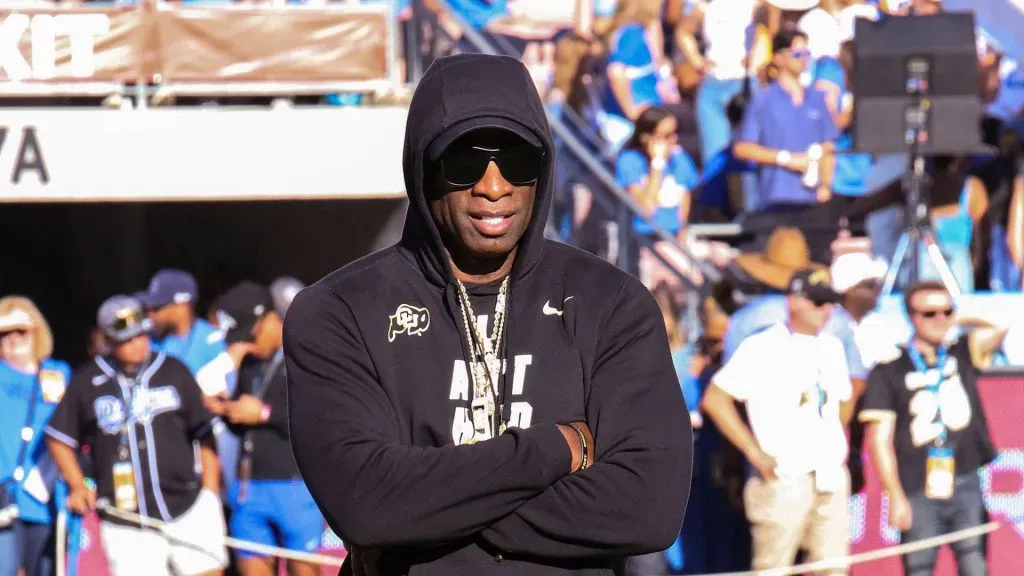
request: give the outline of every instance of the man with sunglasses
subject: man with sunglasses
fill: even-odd
[[[152,353],[148,334],[152,324],[137,299],[125,296],[113,296],[101,305],[96,322],[111,344],[110,356],[98,356],[77,371],[46,429],[48,447],[70,489],[68,508],[85,516],[100,504],[100,538],[113,576],[162,575],[171,573],[217,575],[227,564],[224,520],[219,498],[220,470],[212,434],[213,416],[205,409],[201,391],[185,364],[162,353]],[[87,485],[75,453],[86,444],[90,450],[96,487],[95,491]],[[165,523],[159,531],[142,527],[111,512],[108,507],[123,513],[135,514]],[[201,443],[202,476],[196,474],[193,441]]]
[[[904,304],[914,332],[895,360],[877,365],[870,374],[860,419],[866,423],[873,463],[889,497],[889,524],[901,531],[901,542],[909,543],[983,524],[986,518],[978,470],[996,457],[977,388],[978,370],[973,361],[966,336],[949,345],[947,336],[954,325],[955,309],[951,295],[941,282],[919,282],[904,293]],[[950,544],[962,576],[985,576],[987,569],[984,540],[980,536]],[[902,557],[906,576],[930,576],[934,571],[938,550],[931,548]]]
[[[828,269],[810,269],[794,273],[788,291],[789,320],[747,338],[712,380],[701,405],[723,435],[744,454],[756,473],[748,479],[744,489],[744,508],[751,524],[754,570],[769,570],[792,565],[800,548],[806,549],[810,562],[847,556],[849,549],[848,522],[849,478],[846,466],[847,442],[839,406],[851,398],[852,389],[841,342],[823,329],[839,296],[832,288]],[[743,421],[735,405],[736,400],[745,404],[750,426]],[[823,574],[846,574],[846,568],[838,565]]]
[[[670,354],[663,318],[654,298],[637,279],[588,254],[542,237],[552,197],[552,138],[542,103],[524,65],[515,58],[469,54],[436,59],[419,83],[410,105],[404,152],[404,173],[410,204],[402,241],[327,276],[295,297],[284,324],[291,443],[298,467],[328,522],[350,549],[342,574],[406,575],[410,569],[430,574],[623,574],[627,557],[668,549],[679,532],[689,486],[693,434]]]
[[[772,84],[755,95],[745,115],[733,153],[738,159],[759,164],[759,209],[791,210],[829,200],[831,195],[832,164],[826,153],[827,145],[839,135],[823,95],[819,90],[803,88],[800,76],[806,71],[810,56],[806,35],[801,32],[782,30],[773,38],[773,62],[778,74]]]

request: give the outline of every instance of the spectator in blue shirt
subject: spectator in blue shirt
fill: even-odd
[[[484,28],[492,21],[508,13],[508,0],[449,0],[448,5],[451,9],[459,14],[474,28],[479,30]]]
[[[819,59],[816,66],[813,87],[823,93],[834,122],[840,134],[834,141],[834,147],[837,153],[834,162],[834,174],[832,180],[832,191],[838,196],[853,198],[862,197],[867,191],[867,180],[872,168],[872,155],[864,153],[853,154],[841,152],[853,150],[853,140],[851,126],[853,107],[852,73],[853,45],[852,41],[843,44],[838,58],[826,57]]]
[[[618,151],[633,131],[633,124],[647,106],[660,106],[663,102],[658,90],[659,77],[658,72],[660,50],[654,45],[649,31],[653,23],[657,23],[660,15],[655,4],[644,0],[620,0],[614,19],[613,30],[608,39],[607,85],[602,103],[603,111],[600,120],[602,133],[612,152]]]
[[[761,209],[772,211],[798,211],[831,198],[832,160],[829,153],[832,141],[839,135],[822,92],[812,89],[804,89],[799,79],[806,69],[810,55],[805,34],[784,29],[773,38],[773,62],[778,72],[776,80],[765,89],[755,94],[747,110],[734,151],[736,158],[759,164],[759,204]]]
[[[59,473],[43,442],[43,430],[64,393],[72,374],[68,363],[50,358],[53,346],[52,334],[45,319],[34,304],[26,298],[13,296],[0,299],[0,408],[3,412],[0,422],[0,510],[0,516],[16,507],[19,515],[12,523],[0,522],[0,576],[15,576],[21,566],[26,576],[48,576],[54,574],[54,521],[63,503],[58,497]]]
[[[679,235],[688,219],[690,205],[690,191],[699,184],[699,175],[691,157],[677,144],[677,121],[669,110],[659,107],[645,109],[637,120],[636,130],[618,157],[616,163],[616,181],[627,190],[658,227],[673,235]],[[648,286],[653,287],[663,280],[673,286],[678,285],[678,278],[670,273],[663,273],[656,258],[645,256],[647,250],[641,250],[641,279],[648,282]],[[634,233],[644,236],[653,236],[654,230],[646,220],[636,217],[633,222]],[[669,254],[672,248],[663,242],[655,242],[655,249]]]

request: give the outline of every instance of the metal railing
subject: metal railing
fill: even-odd
[[[548,108],[548,120],[554,134],[574,157],[602,185],[592,190],[596,195],[603,194],[614,208],[618,231],[619,257],[616,264],[625,270],[635,272],[637,264],[631,260],[633,253],[628,247],[639,243],[651,248],[651,253],[690,289],[691,299],[698,301],[706,286],[719,280],[722,274],[711,265],[695,257],[687,247],[680,244],[674,237],[652,220],[650,216],[625,189],[620,186],[607,166],[587,148],[568,125]],[[444,2],[439,1],[443,8],[461,28],[466,40],[479,52],[489,54],[501,54],[490,42]],[[704,279],[703,283],[697,283],[689,276],[680,271],[652,247],[658,241],[665,242],[673,246],[688,259],[691,265],[700,271]],[[634,217],[644,222],[654,231],[649,236],[635,234],[633,230]],[[411,28],[418,32],[423,28],[414,24]],[[417,38],[407,38],[408,43],[416,42]]]
[[[16,43],[0,57],[0,98],[83,96],[95,97],[135,95],[143,108],[148,97],[158,94],[207,97],[320,95],[338,92],[369,92],[392,89],[399,85],[397,19],[393,6],[328,5],[322,6],[178,5],[160,0],[141,0],[131,7],[102,1],[85,5],[0,5],[0,21]]]

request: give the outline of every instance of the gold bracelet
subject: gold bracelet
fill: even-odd
[[[575,424],[571,423],[567,425],[572,428],[576,433],[581,444],[581,462],[580,467],[575,471],[578,472],[584,470],[588,467],[588,459],[587,450],[588,446],[585,435],[582,432]]]

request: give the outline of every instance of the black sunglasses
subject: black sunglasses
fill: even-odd
[[[930,319],[934,318],[937,316],[941,315],[947,318],[952,317],[955,312],[955,308],[945,308],[947,309],[937,310],[915,311],[915,313],[925,318]]]
[[[484,175],[490,162],[494,161],[507,181],[516,186],[531,185],[539,179],[546,153],[543,149],[524,143],[495,149],[478,146],[458,146],[445,150],[439,162],[442,175],[447,183],[456,187],[467,187],[475,185]]]

